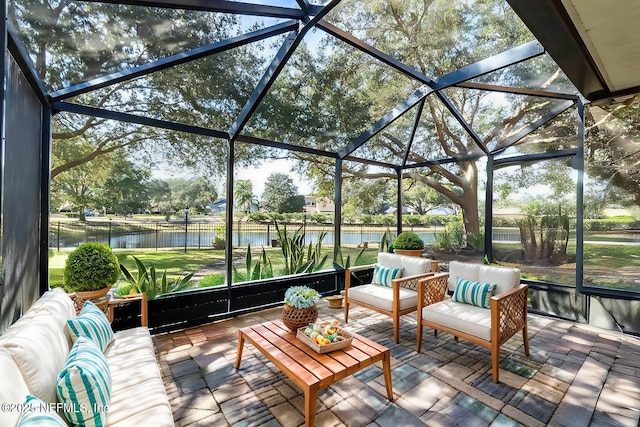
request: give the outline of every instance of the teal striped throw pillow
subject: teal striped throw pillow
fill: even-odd
[[[65,415],[70,422],[76,425],[92,427],[105,427],[108,413],[108,407],[111,401],[111,391],[112,383],[110,371],[105,357],[98,347],[90,340],[84,337],[79,337],[70,352],[66,363],[57,378],[57,389],[58,399],[62,404]]]
[[[66,326],[74,343],[80,336],[91,339],[100,349],[104,354],[104,352],[113,339],[113,332],[110,324],[105,314],[96,305],[86,300],[80,313],[75,318],[67,320]]]
[[[57,406],[46,403],[34,396],[28,395],[24,404],[24,408],[18,421],[17,427],[68,427],[66,422],[55,411]]]
[[[392,285],[392,280],[401,277],[403,269],[399,268],[385,267],[376,263],[374,267],[374,272],[373,276],[372,283],[386,286],[391,287]]]
[[[490,299],[494,294],[497,284],[481,283],[469,280],[458,278],[452,298],[453,301],[474,305],[485,308],[490,308]]]

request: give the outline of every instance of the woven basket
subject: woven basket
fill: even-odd
[[[282,320],[285,325],[286,326],[293,331],[296,331],[298,328],[305,327],[311,323],[315,323],[318,317],[318,311],[316,305],[306,308],[296,308],[287,304],[283,305]]]

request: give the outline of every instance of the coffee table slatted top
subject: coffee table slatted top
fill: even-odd
[[[391,385],[390,354],[389,349],[369,339],[352,332],[352,344],[344,348],[326,353],[319,353],[298,339],[295,332],[288,329],[281,321],[277,320],[243,328],[239,330],[239,339],[236,363],[236,369],[240,368],[242,356],[244,341],[248,341],[304,391],[305,397],[306,425],[312,425],[315,417],[315,401],[318,390],[326,387],[374,363],[381,360],[388,400],[394,399]]]

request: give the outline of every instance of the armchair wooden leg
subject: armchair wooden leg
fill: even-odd
[[[345,298],[344,303],[344,323],[348,323],[348,317],[349,303],[347,298]]]
[[[530,355],[529,349],[528,334],[528,329],[527,324],[526,322],[523,328],[523,338],[525,354],[528,356]]]
[[[423,325],[420,323],[419,322],[417,326],[416,345],[416,352],[419,353],[420,353],[421,349],[422,337],[423,329]]]
[[[394,335],[394,340],[397,345],[399,342],[399,323],[400,319],[399,318],[395,318],[393,319]]]
[[[492,363],[492,375],[494,383],[498,383],[499,381],[499,347],[496,345],[492,345],[491,351]]]

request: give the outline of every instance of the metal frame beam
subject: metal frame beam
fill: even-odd
[[[468,135],[472,138],[475,143],[485,154],[489,155],[490,153],[486,146],[484,144],[481,138],[464,118],[462,114],[442,91],[437,91],[436,94],[443,103],[447,109],[451,112],[454,117],[460,124]]]
[[[52,112],[50,107],[43,105],[41,110],[42,114],[41,145],[40,198],[40,228],[39,232],[40,254],[39,264],[40,272],[39,276],[40,281],[39,288],[40,295],[44,294],[49,288],[49,281],[48,274],[42,274],[49,271],[49,232],[50,220],[49,216],[50,208],[51,168],[52,140],[51,136],[52,132]]]
[[[399,61],[395,58],[385,53],[380,51],[372,46],[350,34],[324,20],[320,20],[316,26],[329,34],[367,54],[390,66],[396,70],[411,78],[415,79],[425,84],[432,85],[435,81],[411,67]]]
[[[51,93],[49,97],[51,102],[55,102],[132,79],[193,61],[274,36],[296,30],[298,26],[298,21],[287,21],[276,25],[196,48],[136,67],[118,72],[81,83]]]
[[[181,0],[177,1],[171,0],[85,0],[90,2],[105,3],[145,7],[174,9],[236,14],[259,16],[279,18],[302,19],[306,16],[304,11],[294,8],[247,3],[233,1],[203,0]]]
[[[543,90],[511,87],[484,83],[464,81],[453,86],[457,87],[495,92],[508,93],[520,95],[559,99],[564,99],[576,101],[580,98],[578,95]]]
[[[574,101],[566,101],[556,107],[550,111],[544,116],[535,121],[524,128],[519,132],[506,140],[503,146],[491,152],[494,154],[498,154],[516,143],[534,131],[555,118],[574,105]]]
[[[7,25],[7,44],[8,49],[34,91],[35,94],[43,105],[46,106],[50,105],[48,98],[47,99],[48,90],[43,82],[30,58],[30,57],[17,32],[9,21],[6,21]]]
[[[529,163],[575,156],[579,149],[566,149],[564,150],[558,150],[554,151],[516,156],[505,158],[494,159],[494,169],[498,169],[524,163]]]
[[[479,61],[439,77],[435,82],[434,89],[439,90],[461,83],[504,68],[539,56],[545,53],[544,48],[536,41],[532,41]]]
[[[431,89],[424,97],[434,92],[474,140],[483,152],[490,154],[481,139],[466,121],[461,113],[441,90],[458,85],[464,82],[535,57],[543,54],[544,50],[538,42],[530,42],[477,62],[461,69],[445,74],[434,81],[420,73],[392,58],[387,60],[388,55],[381,52],[364,42],[328,23],[323,21],[318,24],[322,29],[346,42],[362,51],[371,55],[393,67],[397,70],[426,84]],[[422,99],[415,100],[416,93],[425,90],[421,87],[415,91],[405,100],[384,116],[368,129],[349,143],[340,153],[341,158],[347,156],[407,111]],[[405,110],[406,104],[411,106]],[[401,114],[395,113],[400,109]]]
[[[349,155],[341,159],[347,161],[352,161],[365,164],[386,168],[392,169],[396,169],[401,166],[375,160],[363,158]]]
[[[413,142],[418,129],[421,117],[424,107],[425,103],[425,99],[423,99],[418,106],[412,129],[403,158],[402,165],[403,166],[405,165],[408,159]]]
[[[228,131],[232,139],[235,139],[242,131],[249,119],[253,114],[264,97],[277,78],[284,67],[308,31],[320,20],[336,6],[338,5],[341,0],[331,0],[320,12],[300,28],[298,34],[292,34],[286,39],[262,77],[239,114],[235,122]]]
[[[251,136],[241,134],[237,136],[236,141],[271,147],[291,151],[301,152],[309,154],[331,158],[338,158],[337,153],[301,146],[297,146],[290,144],[279,142]]]
[[[417,89],[406,99],[397,105],[369,128],[360,135],[352,140],[347,146],[338,152],[339,156],[343,158],[347,157],[371,138],[377,134],[390,124],[408,111],[424,99],[433,92],[433,89],[425,85],[424,85]]]
[[[66,102],[60,101],[52,104],[52,109],[56,111],[62,111],[120,121],[159,128],[223,139],[230,139],[228,133],[220,131],[195,126],[138,116],[133,114],[120,112]]]
[[[403,166],[403,170],[419,168],[445,164],[462,162],[469,161],[475,161],[487,156],[483,152],[482,154],[478,153],[479,154],[472,154],[453,158],[441,159],[432,160],[418,163],[414,163]]]

